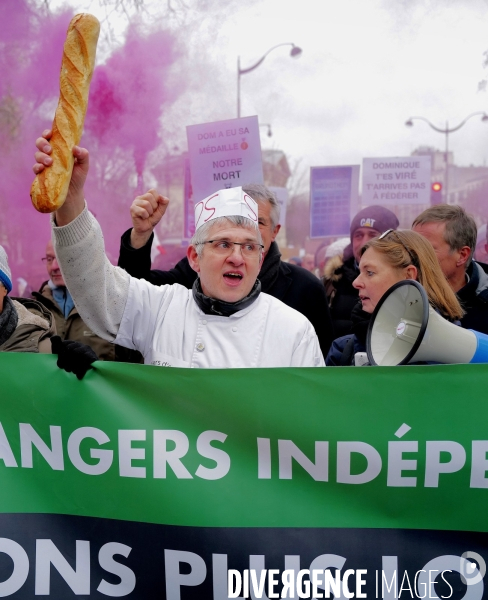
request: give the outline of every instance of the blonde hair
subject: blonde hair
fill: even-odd
[[[443,316],[453,320],[459,319],[463,316],[464,312],[455,294],[450,287],[441,269],[436,255],[429,241],[416,232],[407,230],[403,231],[393,230],[382,236],[372,239],[361,248],[361,257],[369,247],[381,253],[391,266],[398,269],[403,269],[411,265],[417,268],[417,280],[424,287],[431,305],[438,310]]]

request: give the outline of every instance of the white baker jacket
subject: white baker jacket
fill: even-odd
[[[192,291],[178,284],[156,287],[143,280],[131,279],[126,307],[115,342],[123,346],[137,349],[143,354],[146,364],[164,366],[202,368],[278,367],[299,366],[323,366],[323,359],[314,329],[304,316],[269,295],[261,293],[252,305],[228,317],[205,314],[194,301]]]
[[[126,347],[139,350],[143,354],[146,364],[177,367],[212,368],[324,366],[323,356],[313,326],[303,315],[273,297],[263,293],[248,307],[229,317],[204,314],[193,299],[192,291],[177,284],[157,287],[145,281],[132,278],[123,270],[110,264],[105,255],[102,233],[96,219],[85,209],[75,220],[63,227],[53,226],[53,236],[56,254],[67,286],[82,318],[98,336]]]

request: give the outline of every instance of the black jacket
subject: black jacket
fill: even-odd
[[[334,340],[326,359],[326,366],[353,366],[355,363],[355,354],[358,352],[366,352],[366,342],[368,327],[372,315],[362,310],[362,306],[360,301],[356,298],[356,303],[351,313],[352,332],[348,335],[342,336]]]
[[[467,269],[467,274],[469,277],[469,281],[457,294],[459,300],[466,313],[461,320],[461,326],[466,329],[472,329],[488,335],[488,276],[484,269],[488,268],[487,265],[473,261]]]
[[[278,245],[273,241],[264,261],[259,276],[262,287],[262,291],[280,300],[287,305],[304,315],[312,324],[316,332],[325,359],[334,336],[324,287],[318,278],[301,267],[281,261]],[[198,274],[191,268],[186,257],[181,260],[170,271],[151,270],[151,248],[153,236],[148,240],[145,246],[139,249],[134,249],[130,244],[130,229],[122,235],[118,265],[126,270],[130,275],[139,279],[144,279],[155,285],[172,284],[177,283],[191,289]]]
[[[351,333],[352,323],[351,314],[359,299],[359,291],[352,286],[352,282],[356,279],[359,273],[354,256],[351,256],[328,277],[324,277],[324,283],[329,300],[330,312],[336,337],[341,337]]]

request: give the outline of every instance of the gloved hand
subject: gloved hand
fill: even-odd
[[[91,366],[98,358],[97,354],[88,346],[79,342],[68,340],[63,341],[58,335],[51,337],[52,353],[58,355],[57,366],[68,372],[73,372],[80,381]]]

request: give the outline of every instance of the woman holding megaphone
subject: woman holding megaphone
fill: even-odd
[[[361,363],[355,360],[356,353],[366,353],[366,335],[371,315],[382,296],[396,283],[408,279],[418,281],[424,288],[431,306],[443,317],[451,322],[457,322],[463,315],[463,310],[455,294],[449,286],[441,269],[432,246],[424,237],[410,230],[388,230],[380,236],[371,240],[362,247],[359,266],[360,274],[352,284],[359,292],[360,301],[353,311],[351,317],[353,321],[353,333],[334,340],[326,360],[326,366],[348,366]]]

